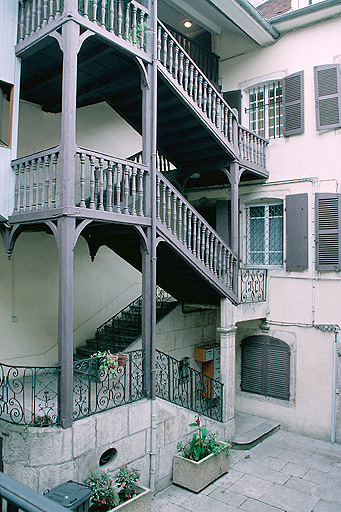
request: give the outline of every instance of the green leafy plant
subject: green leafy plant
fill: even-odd
[[[192,438],[188,443],[179,442],[177,446],[178,450],[182,452],[183,457],[187,458],[194,461],[199,461],[212,453],[216,454],[224,450],[229,454],[229,446],[216,441],[217,434],[208,432],[206,428],[201,426],[200,414],[194,417],[196,418],[194,423],[189,424],[190,427],[197,427],[197,430],[193,434]]]
[[[84,481],[90,487],[92,491],[92,495],[91,499],[95,506],[95,510],[101,511],[105,512],[119,505],[120,501],[119,496],[113,486],[113,482],[111,478],[106,473],[98,472],[90,473]]]
[[[113,354],[109,351],[103,351],[105,352],[98,351],[91,356],[91,358],[100,358],[100,364],[99,369],[108,373],[109,378],[114,378],[116,374],[116,368],[118,365],[118,356],[117,354]]]
[[[129,468],[126,464],[119,469],[119,470],[114,479],[116,483],[120,486],[119,495],[121,502],[127,501],[133,497],[137,494],[135,487],[136,482],[140,479],[140,471],[134,468]]]

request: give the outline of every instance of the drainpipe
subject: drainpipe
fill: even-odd
[[[331,439],[331,443],[336,443],[336,425],[337,403],[337,395],[339,394],[338,383],[338,332],[335,332],[335,335],[333,347],[333,381],[332,394],[333,392],[332,399],[332,416]]]

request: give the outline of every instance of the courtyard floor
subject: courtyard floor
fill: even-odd
[[[231,467],[228,473],[217,480],[198,494],[193,493],[178,486],[172,485],[156,495],[153,501],[153,512],[275,512],[341,512],[341,445],[334,444],[279,430],[251,450],[231,450]]]

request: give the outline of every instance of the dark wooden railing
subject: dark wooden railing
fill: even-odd
[[[161,231],[165,228],[174,237],[177,244],[181,246],[191,254],[202,268],[206,268],[224,287],[228,288],[235,293],[237,293],[238,282],[237,278],[238,262],[238,257],[227,245],[212,228],[208,223],[167,179],[164,175],[157,171],[157,195],[156,199],[157,219]]]
[[[210,50],[198,44],[186,36],[169,25],[164,23],[168,30],[190,56],[202,70],[207,77],[216,85],[218,84],[219,74],[219,56]]]
[[[36,492],[5,474],[0,471],[0,510],[4,512],[65,512],[71,509],[70,508],[66,508],[54,501]]]

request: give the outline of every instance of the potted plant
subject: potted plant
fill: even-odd
[[[93,503],[90,508],[90,512],[112,512],[115,508],[115,512],[150,512],[151,508],[151,490],[137,483],[141,474],[137,469],[126,466],[121,467],[116,475],[112,479],[108,474],[99,472],[91,474],[83,481],[92,488],[93,494],[91,499]]]
[[[93,358],[98,358],[100,359],[100,363],[99,370],[107,373],[107,374],[110,378],[114,379],[116,374],[116,368],[118,365],[118,358],[117,354],[113,354],[108,350],[103,352],[99,351],[95,353],[90,357]]]
[[[200,414],[198,414],[194,423],[189,424],[190,427],[197,427],[190,441],[186,443],[178,442],[178,449],[179,453],[174,456],[173,463],[173,483],[186,488],[194,492],[198,492],[229,470],[229,451],[230,447],[228,443],[216,441],[217,434],[208,432],[206,428],[201,426]]]

